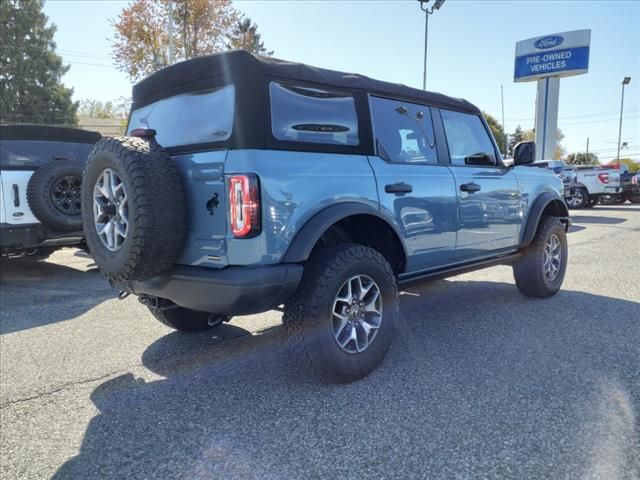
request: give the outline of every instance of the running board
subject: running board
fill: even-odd
[[[437,270],[405,276],[398,279],[399,288],[404,289],[419,284],[444,278],[471,272],[499,265],[511,265],[521,257],[521,253],[515,253],[485,260],[477,262],[461,264]]]

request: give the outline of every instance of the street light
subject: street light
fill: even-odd
[[[623,115],[624,95],[624,91],[625,85],[629,85],[631,78],[627,76],[623,78],[622,85],[622,90],[621,105],[619,125],[619,135],[617,153],[617,163],[619,166],[620,160],[621,137],[622,121]]]
[[[424,55],[423,82],[423,90],[426,90],[426,76],[427,56],[428,34],[428,19],[429,15],[440,9],[443,4],[445,0],[435,0],[434,4],[429,9],[428,3],[432,0],[419,0],[421,10],[425,12],[425,32]]]

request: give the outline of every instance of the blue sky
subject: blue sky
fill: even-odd
[[[614,158],[616,153],[622,77],[632,76],[631,84],[626,87],[622,140],[628,142],[629,148],[621,154],[640,160],[640,1],[523,1],[477,1],[447,0],[442,8],[430,18],[427,88],[471,101],[500,120],[500,86],[504,85],[506,130],[511,133],[518,123],[525,128],[533,128],[535,83],[513,83],[514,44],[519,40],[551,33],[587,28],[592,30],[589,74],[563,79],[560,88],[559,126],[565,134],[564,144],[568,151],[584,151],[588,136],[591,148],[604,162]],[[258,1],[236,1],[235,6],[257,23],[266,45],[278,57],[333,69],[356,72],[421,88],[424,20],[417,1],[291,1]],[[131,84],[125,75],[114,68],[110,57],[113,32],[110,23],[128,2],[122,1],[48,0],[44,11],[58,28],[56,36],[59,52],[72,68],[63,81],[75,90],[74,99],[112,100],[130,94]]]

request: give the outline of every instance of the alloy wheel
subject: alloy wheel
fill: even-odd
[[[547,240],[544,247],[544,273],[546,278],[550,281],[555,281],[559,274],[562,260],[561,242],[559,238],[556,234],[552,234]]]
[[[94,223],[98,236],[105,247],[111,251],[119,250],[127,236],[129,221],[128,201],[126,191],[123,182],[117,173],[111,169],[105,169],[98,178],[94,187],[93,196]]]
[[[332,311],[332,323],[334,339],[342,350],[351,354],[360,353],[367,349],[376,336],[382,321],[382,297],[380,288],[372,278],[366,275],[355,275],[347,280],[340,288],[334,300]]]

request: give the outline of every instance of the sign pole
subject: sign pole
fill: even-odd
[[[560,79],[557,77],[547,77],[537,81],[536,113],[535,122],[536,160],[543,160],[554,159],[557,142],[557,134],[559,91]]]

